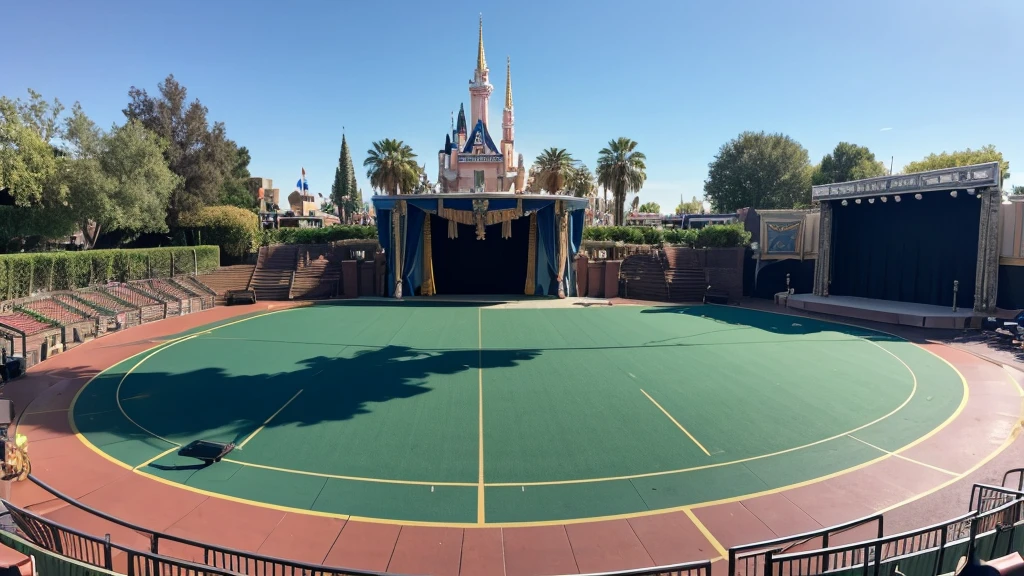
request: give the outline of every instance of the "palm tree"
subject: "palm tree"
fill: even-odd
[[[570,168],[566,183],[567,188],[573,196],[590,198],[596,193],[596,186],[594,177],[587,166],[583,162],[576,161]]]
[[[557,194],[564,186],[569,176],[574,163],[572,156],[564,149],[558,149],[553,147],[545,150],[536,158],[535,163],[537,169],[536,184],[538,188],[546,190],[550,194]]]
[[[367,151],[368,157],[364,160],[363,167],[368,167],[367,175],[373,188],[393,195],[401,192],[412,193],[420,175],[420,168],[411,147],[399,140],[389,139],[384,139],[373,143],[373,148]]]
[[[615,223],[622,226],[624,222],[624,207],[626,196],[631,193],[638,193],[646,180],[645,154],[635,150],[638,143],[624,136],[609,142],[608,146],[600,151],[597,167],[598,182],[607,189],[612,189],[615,206]]]

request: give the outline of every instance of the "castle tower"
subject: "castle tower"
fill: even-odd
[[[479,33],[477,63],[473,79],[470,83],[472,126],[481,120],[485,126],[489,126],[488,117],[488,107],[489,97],[493,90],[493,86],[489,82],[489,70],[486,63],[483,40],[482,19],[481,14],[479,24]]]
[[[507,173],[515,170],[514,145],[514,113],[510,65],[510,58],[507,59],[506,90],[502,124],[502,134],[501,149],[505,162],[505,169]]]

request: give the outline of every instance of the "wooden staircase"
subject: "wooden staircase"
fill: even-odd
[[[667,301],[669,296],[665,273],[664,264],[661,258],[653,254],[635,254],[624,259],[620,269],[620,276],[625,279],[625,290],[622,296],[630,299],[660,301]]]
[[[663,252],[666,265],[664,274],[666,283],[668,287],[668,297],[669,301],[686,302],[701,302],[708,285],[707,273],[700,263],[696,252],[692,249],[665,247]]]
[[[296,269],[298,254],[298,247],[293,245],[261,247],[256,268],[248,287],[255,292],[257,300],[289,300],[293,275]]]
[[[226,292],[230,290],[243,290],[247,289],[255,271],[256,266],[252,264],[242,264],[244,265],[223,266],[209,274],[202,275],[196,278],[216,293],[215,304],[219,306],[226,304],[225,297]]]
[[[341,258],[330,245],[299,246],[295,275],[290,290],[289,299],[306,299],[334,297],[338,294],[341,275]]]

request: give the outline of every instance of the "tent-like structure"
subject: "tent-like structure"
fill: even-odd
[[[374,196],[372,202],[377,215],[378,239],[386,256],[387,272],[387,295],[400,298],[404,295],[465,294],[536,295],[565,297],[576,295],[574,259],[581,245],[587,199],[554,195],[497,193],[449,193],[438,194]]]

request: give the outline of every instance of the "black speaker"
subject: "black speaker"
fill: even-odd
[[[13,421],[15,417],[15,408],[12,400],[6,399],[0,399],[0,426],[5,427],[9,426]]]

